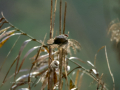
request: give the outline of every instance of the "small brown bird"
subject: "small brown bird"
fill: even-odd
[[[67,34],[62,34],[57,36],[54,38],[54,40],[52,44],[48,44],[46,45],[51,45],[55,44],[60,46],[64,45],[68,43],[68,38],[67,40],[68,36]]]

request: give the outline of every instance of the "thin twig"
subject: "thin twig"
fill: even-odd
[[[115,90],[115,84],[114,77],[111,71],[108,58],[107,54],[106,45],[105,47],[105,54],[106,58],[109,71],[112,78],[113,84],[113,90]]]

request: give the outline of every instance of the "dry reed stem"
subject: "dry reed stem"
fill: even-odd
[[[106,45],[105,47],[105,54],[106,58],[109,71],[112,78],[113,84],[113,90],[115,90],[115,84],[114,77],[111,71],[108,58],[107,54]]]
[[[62,90],[62,60],[63,52],[62,48],[59,48],[59,63],[60,61],[59,68],[59,90]],[[59,18],[59,36],[61,33],[62,24],[61,26],[62,20],[62,0],[60,0],[60,11],[59,15],[60,13]]]
[[[65,30],[66,20],[66,16],[67,6],[67,2],[65,2],[65,6],[64,17],[64,21],[63,30],[63,34],[65,34]]]
[[[57,4],[57,0],[55,0],[54,13],[53,18],[53,22],[52,35],[52,39],[53,37],[54,31],[55,19],[56,8]]]
[[[60,61],[59,68],[59,90],[62,90],[62,63],[63,57],[62,59],[63,55],[63,49],[61,48],[59,48],[59,63]]]
[[[62,20],[62,0],[60,0],[60,11],[59,15],[60,13],[59,22],[59,34],[61,34],[61,32],[62,24],[61,26]]]
[[[53,39],[54,31],[55,19],[56,12],[57,0],[55,0],[54,11],[53,18],[53,22],[52,33],[52,37]],[[54,68],[52,72],[52,76],[54,83],[53,84],[55,85],[57,79],[55,78],[57,77],[55,71],[55,70]],[[54,61],[54,54],[52,58]]]
[[[52,84],[53,77],[51,77],[52,73],[50,73],[50,65],[52,61],[50,58],[51,58],[51,56],[52,50],[50,45],[49,48],[49,67],[48,74],[49,72],[48,77],[48,90],[52,90],[52,88],[53,82]],[[53,0],[51,0],[51,5],[50,18],[50,40],[52,37],[52,32],[53,34],[52,29],[52,12],[53,4]]]
[[[64,65],[65,75],[65,79],[67,84],[68,90],[70,90],[68,81],[67,72],[67,58],[65,61],[65,58],[66,54],[64,53],[66,53],[64,49],[63,50],[63,54],[64,52],[63,57]]]

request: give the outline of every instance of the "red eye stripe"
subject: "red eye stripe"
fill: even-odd
[[[67,33],[66,35],[65,33],[64,35],[68,37]]]

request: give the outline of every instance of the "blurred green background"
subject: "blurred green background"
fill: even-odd
[[[85,61],[90,60],[88,61],[94,62],[94,57],[96,53],[99,48],[105,45],[107,46],[108,57],[110,64],[115,80],[116,90],[120,90],[120,65],[118,52],[116,48],[114,48],[114,43],[116,42],[111,42],[110,39],[110,35],[107,34],[108,27],[110,22],[115,19],[120,17],[120,2],[119,0],[63,0],[62,13],[63,11],[62,18],[64,15],[64,5],[65,1],[67,1],[67,9],[66,28],[66,32],[67,34],[69,30],[69,38],[75,39],[79,41],[81,43],[82,49],[77,55],[72,55],[78,57]],[[50,0],[0,0],[0,12],[3,12],[5,17],[15,26],[39,40],[43,40],[46,33],[47,33],[47,37],[46,41],[48,40],[50,27]],[[104,49],[103,49],[98,53],[97,58],[96,67],[99,72],[100,76],[103,72],[104,73],[103,78],[104,81],[109,90],[112,90],[112,79],[109,73],[106,61]],[[0,83],[2,83],[4,77],[7,72],[8,69],[12,63],[19,51],[20,47],[24,41],[29,38],[22,36],[19,40],[17,44],[10,55],[0,74]],[[18,36],[12,36],[2,48],[0,48],[0,66],[8,52],[12,46],[17,37]],[[81,90],[96,90],[97,85],[94,81],[94,83],[90,85],[90,84],[93,80],[89,76],[85,75],[84,74],[82,83]],[[55,30],[57,31],[53,32],[56,34],[59,29],[59,0],[58,0],[57,7],[55,26]],[[31,48],[36,45],[40,45],[38,43],[30,42],[25,49],[23,54],[22,55],[21,59],[22,59],[24,54]],[[14,79],[10,79],[2,88],[2,90],[8,90],[11,85],[12,85],[12,80]],[[27,63],[31,61],[29,59],[28,57],[24,64],[23,68],[27,68],[32,64]],[[15,68],[13,67],[9,75],[10,75],[14,72]],[[84,64],[81,64],[85,67],[89,68],[91,67],[86,67],[88,66]],[[30,54],[29,57],[31,57],[35,54]],[[40,89],[39,85],[36,89],[36,90]]]

